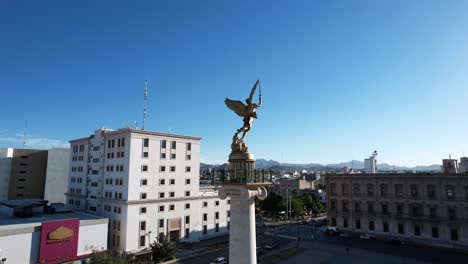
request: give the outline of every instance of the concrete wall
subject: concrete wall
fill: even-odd
[[[48,151],[47,167],[46,172],[45,186],[44,193],[44,199],[49,201],[51,203],[65,203],[66,201],[65,193],[67,189],[69,167],[70,149],[66,148],[53,148]]]
[[[14,149],[13,153],[13,157],[11,165],[11,174],[10,178],[8,199],[24,199],[37,198],[42,199],[44,193],[45,179],[47,164],[47,150],[18,149]]]
[[[89,225],[80,225],[80,231],[78,245],[78,256],[87,254],[91,254],[95,250],[107,250],[107,242],[108,226],[108,222],[105,223]]]

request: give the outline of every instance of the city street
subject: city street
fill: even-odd
[[[261,235],[259,239],[263,248],[266,243],[275,242],[279,246],[272,250],[265,250],[258,257],[258,263],[363,263],[468,263],[468,254],[452,250],[439,248],[433,248],[424,246],[395,244],[385,240],[376,239],[368,240],[364,240],[357,237],[344,238],[337,236],[329,236],[320,231],[316,232],[312,240],[312,226],[293,224],[283,224],[265,228],[264,234]],[[228,239],[226,235],[213,245],[209,245],[211,241],[202,241],[202,245],[205,249],[201,254],[178,261],[177,263],[209,263],[217,257],[228,257]],[[296,248],[297,245],[300,248],[299,253],[290,255],[287,259],[276,259],[274,255],[283,255],[291,252],[290,248]],[[296,239],[297,234],[303,238],[298,243]],[[193,248],[200,248],[196,243]]]

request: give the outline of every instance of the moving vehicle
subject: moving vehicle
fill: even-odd
[[[275,243],[269,243],[265,245],[265,249],[273,249],[277,247],[277,244]]]
[[[217,258],[210,263],[211,264],[227,264],[228,262],[226,258],[222,257],[219,257]]]
[[[363,239],[367,240],[375,238],[375,236],[373,235],[367,234],[363,234],[365,235],[361,235],[360,238]]]

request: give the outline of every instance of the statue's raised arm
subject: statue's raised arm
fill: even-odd
[[[227,98],[225,99],[225,103],[227,107],[243,118],[244,123],[242,127],[238,129],[233,138],[233,149],[235,145],[243,145],[246,150],[246,147],[243,141],[246,136],[250,130],[253,123],[253,118],[257,118],[256,112],[256,108],[260,107],[262,103],[261,90],[259,90],[259,103],[257,104],[251,102],[255,93],[256,89],[260,82],[257,80],[252,89],[249,96],[246,100],[247,105],[244,105],[241,101],[235,100],[231,100]],[[243,133],[241,138],[238,137],[241,132]]]

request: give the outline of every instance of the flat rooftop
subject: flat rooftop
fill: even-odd
[[[73,218],[80,218],[80,225],[85,225],[106,223],[108,222],[108,218],[93,215],[79,212],[72,212],[70,213],[65,213],[45,214],[28,218],[22,218],[0,215],[0,237],[2,231],[15,229],[40,227],[44,221],[51,221],[68,219]]]

